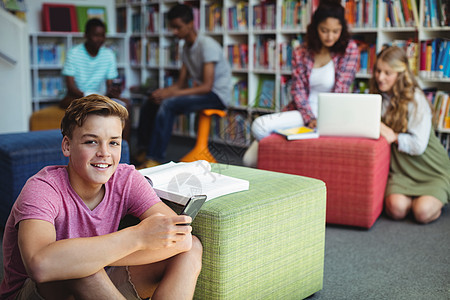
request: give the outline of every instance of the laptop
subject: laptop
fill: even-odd
[[[381,107],[381,95],[375,94],[336,93],[320,93],[318,96],[318,113],[317,128],[320,136],[360,137],[365,138],[378,139],[380,135]]]

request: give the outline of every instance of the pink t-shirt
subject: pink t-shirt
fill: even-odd
[[[132,165],[120,164],[114,174],[105,185],[105,194],[103,200],[93,210],[89,209],[70,185],[67,171],[65,166],[50,166],[43,169],[27,181],[12,209],[4,231],[3,248],[4,279],[0,287],[0,299],[13,299],[20,288],[28,277],[22,261],[18,245],[18,222],[27,219],[36,219],[48,221],[54,225],[56,230],[56,240],[103,235],[117,231],[121,218],[128,214],[138,217],[160,200],[148,182]]]

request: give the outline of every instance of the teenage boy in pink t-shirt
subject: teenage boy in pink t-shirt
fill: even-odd
[[[176,226],[180,223],[190,223],[191,217],[179,216],[162,202],[142,175],[129,165],[119,165],[121,151],[122,131],[128,114],[125,108],[106,97],[98,95],[91,95],[71,102],[62,121],[62,151],[69,159],[68,166],[48,166],[28,180],[13,207],[5,228],[3,242],[4,278],[0,288],[0,299],[138,299],[150,297],[154,299],[191,299],[201,267],[202,249],[200,241],[191,234],[192,226]],[[127,214],[135,215],[142,221],[137,225],[118,231],[120,219]]]

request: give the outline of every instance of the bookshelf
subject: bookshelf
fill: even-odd
[[[212,1],[206,0],[184,1],[194,7],[195,22],[199,32],[211,36],[222,44],[225,55],[229,60],[232,67],[233,83],[233,100],[227,117],[213,122],[213,139],[230,144],[245,146],[251,142],[250,126],[253,119],[262,114],[279,111],[289,99],[288,89],[291,76],[290,58],[292,47],[301,42],[310,20],[312,6],[317,5],[317,1],[296,0],[251,1],[230,0]],[[116,1],[117,32],[125,33],[125,62],[129,63],[124,69],[127,85],[127,92],[136,104],[136,110],[145,96],[130,87],[144,85],[150,89],[164,86],[176,78],[180,62],[177,60],[181,46],[174,40],[165,23],[165,14],[177,1],[150,0],[132,1]],[[366,52],[355,82],[355,91],[362,92],[370,76],[373,57],[386,44],[405,44],[409,47],[419,46],[421,41],[438,38],[450,39],[450,27],[444,23],[431,27],[426,24],[427,16],[425,9],[429,0],[415,1],[417,13],[412,10],[406,10],[404,4],[412,5],[414,0],[378,1],[374,0],[356,1],[342,1],[348,14],[347,18],[353,38],[361,42],[361,52]],[[421,88],[434,88],[450,92],[450,78],[441,78],[424,77],[419,74],[420,56],[416,56],[415,64]],[[193,128],[193,116],[181,117],[177,124],[178,134],[195,135]],[[273,93],[273,101],[260,108],[259,97],[261,91]],[[273,82],[265,90],[261,84],[265,79]],[[445,130],[438,133],[444,137],[448,135]],[[410,48],[411,53],[421,53]]]

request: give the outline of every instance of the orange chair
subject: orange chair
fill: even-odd
[[[39,110],[33,112],[30,118],[30,131],[42,130],[59,129],[61,125],[61,121],[65,114],[65,110],[61,108],[57,105],[52,105]]]
[[[213,156],[210,152],[208,148],[208,139],[210,130],[211,120],[212,115],[217,115],[223,118],[226,114],[226,111],[215,109],[206,109],[199,112],[198,130],[197,135],[197,140],[195,145],[193,149],[189,153],[182,157],[180,161],[185,162],[190,162],[198,160],[205,160],[213,163],[217,162]]]

